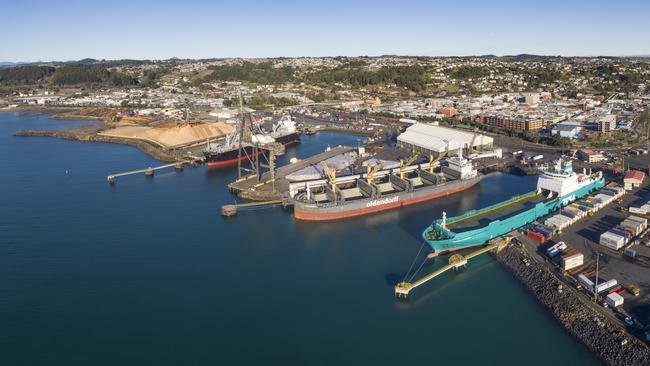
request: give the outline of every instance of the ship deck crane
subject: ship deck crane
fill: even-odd
[[[433,154],[429,154],[429,173],[433,174],[433,169],[439,165],[439,161],[446,157],[448,155],[449,149],[449,142],[448,140],[444,140],[446,144],[446,148],[444,152],[437,157],[434,158]]]
[[[336,171],[332,169],[328,166],[326,162],[322,161],[321,164],[324,170],[324,171],[327,176],[331,186],[332,192],[336,192]]]
[[[404,179],[405,175],[405,170],[404,168],[410,165],[416,160],[418,159],[419,155],[417,154],[415,154],[405,162],[404,161],[403,159],[400,159],[400,164],[399,171],[401,180],[402,179]]]
[[[379,162],[381,163],[377,164],[373,167],[367,166],[367,173],[366,177],[367,183],[371,185],[373,182],[373,178],[376,173],[383,167],[384,163],[385,162]]]
[[[473,136],[470,143],[468,147],[468,150],[466,154],[468,158],[470,157],[474,147],[475,141],[478,136],[477,134],[473,134]]]

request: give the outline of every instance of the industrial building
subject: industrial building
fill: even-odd
[[[558,135],[561,137],[565,137],[573,139],[577,137],[580,129],[581,128],[577,126],[567,125],[568,126],[562,125],[557,125],[550,131],[554,135]]]
[[[583,149],[582,150],[578,150],[576,154],[579,159],[586,162],[590,163],[594,163],[602,161],[606,159],[602,153],[595,151],[591,150]]]
[[[625,175],[624,179],[625,189],[629,190],[635,188],[640,187],[645,177],[645,173],[641,171],[635,170],[631,170]]]
[[[436,157],[449,149],[450,154],[456,154],[459,148],[477,150],[490,149],[493,144],[493,138],[480,134],[443,127],[433,124],[416,123],[406,129],[406,131],[398,136],[397,141],[397,145],[402,148],[425,154],[432,154]]]

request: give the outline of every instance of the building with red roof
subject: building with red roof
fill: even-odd
[[[628,190],[638,187],[640,187],[645,177],[645,173],[641,171],[635,170],[631,170],[629,171],[628,171],[624,178],[625,189]]]

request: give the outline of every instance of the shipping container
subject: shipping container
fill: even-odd
[[[558,215],[557,215],[559,219],[563,221],[568,224],[575,222],[576,221],[572,218],[568,216],[562,215],[564,214],[560,214]]]
[[[596,289],[597,293],[600,293],[616,286],[618,283],[616,279],[610,279],[612,280],[602,282],[601,284],[600,282],[596,285]]]
[[[606,302],[609,306],[613,307],[617,307],[623,305],[624,301],[624,299],[620,294],[616,293],[611,293],[606,296]]]
[[[630,206],[628,209],[629,213],[642,214],[644,215],[647,214],[647,210],[644,207],[646,206],[638,207]]]
[[[593,283],[588,277],[583,274],[579,274],[581,275],[578,275],[578,280],[583,286],[584,287],[591,292],[593,291]]]
[[[632,215],[627,218],[629,220],[636,221],[642,224],[647,227],[648,222],[647,219],[642,217]]]
[[[625,242],[629,241],[629,239],[632,235],[632,233],[626,228],[619,225],[609,230],[609,232],[616,234],[625,238]]]
[[[543,228],[540,226],[534,226],[533,230],[534,229],[537,232],[543,235],[548,240],[552,238],[553,236],[552,232]]]
[[[631,234],[631,236],[635,236],[639,234],[640,234],[643,229],[642,224],[638,223],[639,222],[629,221],[625,220],[619,225],[627,229]]]
[[[613,197],[618,195],[620,193],[617,191],[609,188],[605,188],[601,190],[600,193],[603,194]]]
[[[610,290],[610,293],[612,293],[612,292],[620,294],[624,292],[626,290],[620,285],[617,286]]]
[[[576,253],[572,254],[562,255],[562,268],[566,271],[580,266],[583,265],[584,261],[584,255],[581,253]]]
[[[625,245],[625,239],[623,236],[610,232],[612,231],[608,231],[602,234],[601,234],[599,243],[604,246],[610,248],[614,250],[618,250]]]
[[[556,230],[552,229],[554,228],[547,227],[549,226],[539,224],[538,226],[545,230],[549,231],[552,235],[555,235],[556,234]]]
[[[527,235],[527,236],[536,241],[540,243],[546,242],[545,241],[545,237],[540,234],[531,230],[528,230]]]

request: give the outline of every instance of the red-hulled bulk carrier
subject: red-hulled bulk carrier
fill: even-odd
[[[294,200],[294,215],[297,220],[335,220],[389,210],[403,206],[431,200],[449,195],[469,189],[479,183],[483,176],[477,172],[470,162],[460,155],[446,160],[446,165],[439,167],[437,172],[430,168],[428,164],[422,164],[411,168],[409,172],[405,173],[402,168],[384,171],[382,175],[378,174],[368,179],[368,174],[359,176],[353,187],[343,189],[335,185],[325,186],[320,193],[312,193],[307,182],[307,191],[296,196]]]
[[[208,146],[204,151],[205,160],[209,168],[217,168],[237,165],[238,161],[247,159],[253,155],[254,148],[250,144],[243,147],[246,153],[239,154],[239,138],[237,130],[226,136],[226,142],[218,144],[208,144]],[[261,144],[273,142],[278,142],[285,146],[293,145],[300,142],[300,134],[296,127],[296,123],[288,116],[284,116],[273,126],[273,130],[270,134],[256,135],[252,136],[253,141]],[[257,155],[262,154],[262,150],[258,150]]]

